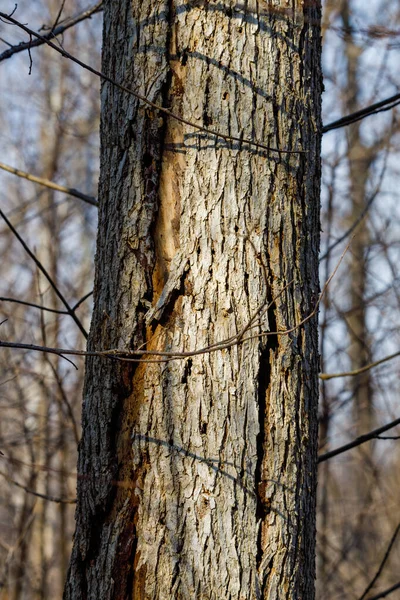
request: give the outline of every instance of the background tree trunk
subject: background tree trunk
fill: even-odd
[[[352,243],[351,254],[349,291],[350,299],[349,313],[346,317],[350,341],[349,356],[351,363],[351,370],[358,370],[373,361],[367,321],[368,258],[371,242],[368,219],[364,217],[358,226],[356,235]],[[375,555],[373,540],[377,538],[371,509],[375,472],[373,450],[373,442],[368,442],[354,454],[355,462],[352,471],[351,484],[354,489],[354,501],[359,507],[360,513],[354,526],[354,545],[360,559],[364,561],[368,561],[368,555]],[[356,122],[348,127],[348,152],[351,207],[350,222],[355,222],[365,210],[368,201],[367,188],[370,166],[377,157],[377,149],[382,145],[381,141],[369,147],[364,143],[360,130],[360,123]],[[361,92],[358,79],[360,75],[360,58],[363,51],[354,41],[352,33],[352,4],[346,0],[343,4],[341,12],[345,34],[345,50],[347,61],[347,92],[345,98],[345,111],[350,114],[360,109],[359,98]],[[354,432],[356,437],[375,428],[373,386],[371,371],[367,371],[351,379],[352,391]]]
[[[240,343],[183,360],[132,363],[96,358],[87,359],[79,465],[77,530],[64,598],[254,599],[314,598],[314,561],[318,372],[317,321],[314,317],[299,325],[313,310],[318,297],[320,138],[320,12],[318,4],[295,1],[289,8],[251,2],[247,4],[132,2],[104,2],[103,71],[119,82],[203,126],[301,153],[287,154],[263,151],[245,143],[231,144],[160,116],[107,83],[102,88],[100,211],[96,262],[95,305],[88,349],[136,349],[141,346],[154,351],[194,351],[238,335]],[[274,335],[296,327],[290,334]]]

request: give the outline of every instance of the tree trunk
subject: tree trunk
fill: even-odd
[[[350,345],[348,354],[351,362],[351,370],[361,369],[373,361],[367,321],[368,250],[370,246],[370,234],[367,218],[362,218],[358,226],[355,237],[351,246],[350,278],[349,283],[350,307],[346,320],[348,328]],[[372,441],[354,451],[351,478],[351,487],[354,491],[353,502],[358,508],[357,519],[353,519],[354,535],[354,544],[358,559],[365,562],[376,557],[375,546],[376,541],[375,520],[372,516],[371,511],[373,501],[372,492],[375,474],[373,450]],[[350,125],[348,131],[348,153],[351,209],[350,222],[355,223],[365,211],[367,203],[367,186],[372,162],[377,155],[377,150],[372,146],[368,147],[363,141],[360,130],[360,121]],[[362,51],[353,39],[351,18],[352,6],[351,2],[345,1],[342,8],[342,18],[345,31],[345,50],[347,61],[347,89],[345,105],[345,111],[350,114],[360,109],[359,96],[360,58]],[[375,428],[373,386],[371,371],[367,371],[350,379],[352,392],[354,433],[354,437],[358,437]]]
[[[173,361],[132,363],[96,357],[87,359],[83,414],[83,436],[80,447],[76,536],[65,593],[66,599],[289,599],[314,597],[314,561],[318,372],[317,318],[309,318],[318,298],[320,138],[320,13],[318,2],[291,1],[291,7],[251,2],[244,4],[108,1],[104,5],[103,71],[126,86],[202,126],[230,135],[246,138],[297,153],[281,154],[244,143],[230,143],[161,115],[105,82],[102,88],[100,211],[96,263],[95,304],[88,349],[146,349],[154,351],[191,352],[233,337],[232,345]]]

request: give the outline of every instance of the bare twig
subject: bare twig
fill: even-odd
[[[368,600],[379,600],[379,599],[387,597],[389,595],[394,591],[400,588],[400,582],[396,583],[396,584],[372,597],[368,598]]]
[[[400,418],[399,418],[389,423],[366,434],[360,436],[351,442],[326,453],[319,456],[318,459],[318,463],[321,463],[336,456],[354,448],[373,439],[379,439],[379,435],[392,428],[400,424]]]
[[[42,41],[64,57],[79,65],[103,80],[108,82],[115,87],[133,96],[156,111],[192,128],[203,133],[210,135],[216,138],[220,138],[227,142],[236,142],[258,148],[265,151],[275,152],[279,154],[306,154],[306,151],[285,150],[276,148],[263,143],[241,137],[224,134],[220,132],[212,130],[192,122],[185,118],[153,102],[146,97],[119,83],[117,81],[83,62],[63,49],[57,46],[46,37],[42,36],[6,13],[0,12],[0,17],[25,31],[27,33]]]
[[[72,308],[74,311],[88,298],[93,294],[93,290],[91,290],[91,291],[84,295]]]
[[[62,0],[57,16],[52,27],[51,28],[50,33],[52,33],[53,35],[54,30],[57,26],[60,20],[65,4],[65,0]]]
[[[244,333],[254,327],[254,319],[261,316],[266,305],[265,301],[251,318],[248,324],[238,333],[231,337],[199,349],[191,351],[163,351],[144,349],[106,349],[98,351],[87,351],[72,349],[67,349],[12,342],[0,341],[0,347],[19,349],[55,354],[64,358],[69,355],[80,356],[95,356],[130,362],[140,362],[157,363],[189,358],[195,356],[230,348],[233,346],[264,337],[287,335],[295,331],[313,317],[316,313],[320,303],[330,283],[337,272],[352,241],[349,241],[332,273],[325,283],[320,295],[312,311],[299,323],[284,331],[267,331],[244,337]],[[292,281],[268,304],[269,308],[276,300],[293,282]],[[158,359],[144,359],[145,356],[154,356]]]
[[[242,331],[232,337],[193,351],[160,351],[144,349],[140,349],[132,350],[128,349],[124,350],[112,349],[96,351],[87,351],[81,350],[50,347],[23,343],[0,341],[0,347],[26,350],[54,354],[65,358],[70,355],[75,356],[94,356],[115,359],[128,362],[136,362],[157,363],[188,358],[230,348],[235,345],[240,345],[246,342],[263,337],[282,335],[287,335],[295,330],[311,318],[316,313],[314,308],[312,313],[296,326],[284,331],[270,331],[247,337],[241,337]],[[143,356],[155,356],[160,358],[154,359],[144,359]]]
[[[67,311],[54,309],[36,304],[16,299],[12,298],[4,297],[0,297],[0,301],[10,302],[19,304],[39,309],[43,311],[52,312],[52,313],[68,315],[69,314]]]
[[[57,295],[66,308],[68,313],[75,322],[86,339],[87,337],[87,332],[71,307],[60,291],[48,272],[39,260],[35,255],[30,249],[14,227],[8,219],[2,210],[0,208],[0,215],[6,223],[9,228],[21,244],[27,253],[35,263],[39,269],[47,279]]]
[[[4,170],[17,176],[39,184],[51,189],[62,192],[80,199],[87,203],[97,207],[99,202],[94,198],[79,191],[73,188],[68,187],[57,184],[47,179],[39,177],[12,167],[0,162],[0,169]]]
[[[370,105],[360,110],[345,116],[323,127],[321,132],[323,133],[349,125],[371,115],[390,110],[400,104],[400,94],[396,94],[379,102]]]
[[[352,371],[337,373],[328,374],[330,373],[323,373],[319,375],[320,379],[325,380],[350,376],[356,376],[365,372],[379,365],[389,361],[399,356],[400,356],[400,351],[395,353],[387,356],[381,359],[368,364],[358,369]]]
[[[364,600],[369,591],[373,588],[375,584],[382,572],[385,564],[389,556],[396,538],[398,533],[400,529],[400,522],[396,528],[392,536],[387,548],[384,556],[375,575],[367,587],[364,592],[360,597],[359,600]]]
[[[386,171],[388,154],[389,154],[389,149],[387,146],[385,156],[384,163],[380,173],[379,178],[374,190],[371,194],[366,203],[363,209],[359,215],[349,228],[337,239],[329,246],[322,256],[320,256],[320,262],[327,258],[333,249],[335,248],[350,235],[354,232],[367,215],[373,203],[377,197],[381,188],[382,181]]]
[[[28,74],[31,75],[32,71],[33,62],[31,53],[32,37],[30,34],[30,39],[28,47],[29,65],[29,69]]]
[[[295,331],[315,316],[318,310],[320,304],[327,290],[329,285],[336,274],[356,234],[354,234],[342,253],[337,264],[331,274],[326,281],[315,305],[312,311],[301,321],[297,324],[291,328],[284,331],[268,332],[262,332],[262,333],[247,337],[242,341],[247,341],[258,338],[266,336],[277,335],[287,335]],[[255,326],[250,324],[246,328],[247,331]],[[260,312],[260,308],[259,310],[256,315]],[[261,309],[265,308],[263,305]],[[285,286],[284,290],[285,288],[289,286]]]
[[[11,48],[12,46],[13,48],[13,45],[3,38],[0,37],[0,41],[4,43]]]
[[[76,498],[62,498],[54,496],[43,494],[30,489],[11,478],[7,475],[4,472],[0,471],[0,475],[4,478],[10,483],[30,494],[56,503],[71,504],[76,504]]]
[[[76,472],[59,469],[45,465],[33,462],[28,462],[17,459],[9,456],[5,456],[4,460],[11,464],[26,467],[32,470],[44,472],[57,474],[76,479],[79,476]]]
[[[71,27],[84,20],[89,18],[96,13],[102,11],[102,0],[92,7],[84,11],[75,17],[68,20],[46,35],[34,41],[26,42],[21,42],[20,44],[12,46],[7,50],[0,54],[0,61],[7,59],[17,53],[45,44],[47,40],[51,40],[55,37],[60,35]]]

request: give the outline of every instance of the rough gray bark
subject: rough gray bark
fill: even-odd
[[[319,3],[229,3],[105,1],[103,71],[125,85],[203,126],[302,153],[281,155],[244,144],[228,144],[155,113],[107,83],[102,90],[100,212],[96,264],[95,305],[89,344],[91,349],[144,347],[162,351],[193,351],[239,334],[250,324],[243,337],[250,340],[176,361],[135,364],[92,357],[87,362],[78,486],[77,529],[64,598],[219,599],[314,598],[314,556],[318,372],[317,322],[315,316],[286,335],[260,335],[294,328],[312,312],[318,297],[320,101],[321,93]]]

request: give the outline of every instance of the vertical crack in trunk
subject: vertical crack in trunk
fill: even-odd
[[[268,407],[267,402],[271,380],[271,364],[274,359],[278,345],[278,340],[277,335],[272,335],[267,337],[267,341],[260,344],[260,351],[258,381],[258,402],[259,432],[257,438],[257,464],[255,474],[255,489],[257,497],[256,516],[259,523],[257,546],[257,555],[256,560],[258,569],[260,567],[264,552],[265,544],[265,519],[270,510],[270,504],[269,500],[266,496],[266,489],[268,484],[267,475],[265,471],[265,460],[266,440],[268,429],[268,417],[267,419]],[[276,325],[275,307],[271,306],[268,311],[268,323],[270,331],[276,331],[277,323]],[[268,304],[272,303],[269,296]]]

